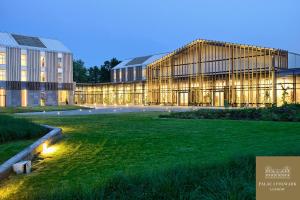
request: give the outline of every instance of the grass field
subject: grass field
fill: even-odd
[[[11,115],[0,114],[0,164],[23,149],[27,146],[32,143],[33,140],[46,134],[48,130],[46,128],[34,123],[29,119],[25,119],[17,118]]]
[[[22,150],[26,148],[27,146],[31,145],[34,141],[34,139],[30,139],[32,140],[22,140],[13,142],[3,143],[5,144],[0,144],[0,164],[2,164],[2,163],[18,153]]]
[[[47,111],[45,112],[52,111],[57,111],[72,110],[81,109],[85,109],[85,107],[78,106],[74,105],[61,105],[59,106],[44,106],[26,107],[8,107],[0,108],[0,113],[5,113],[9,114],[16,113],[36,112],[40,112]]]
[[[159,175],[151,181],[147,181],[149,188],[152,182],[160,182],[169,183],[173,176],[168,173],[178,166],[193,166],[190,170],[196,173],[189,173],[189,178],[182,179],[188,174],[182,175],[176,187],[183,187],[180,180],[191,179],[193,184],[184,188],[188,190],[196,191],[201,181],[197,176],[203,168],[206,175],[200,175],[205,177],[212,173],[209,169],[213,166],[223,172],[222,166],[227,166],[228,162],[237,157],[245,156],[253,159],[255,155],[273,155],[300,152],[300,123],[294,122],[240,121],[234,120],[162,119],[158,117],[159,113],[132,113],[130,114],[116,114],[63,117],[33,118],[35,122],[61,127],[65,136],[64,140],[53,146],[54,152],[47,155],[42,155],[34,164],[34,170],[32,174],[24,176],[14,176],[0,185],[0,199],[15,199],[30,198],[33,194],[40,195],[45,195],[62,190],[67,193],[62,199],[75,198],[70,194],[77,192],[76,188],[92,188],[104,185],[109,188],[108,191],[113,191],[126,183],[130,185],[131,178],[125,177],[149,177],[151,173],[162,174],[163,178]],[[152,187],[152,192],[159,188],[156,192],[167,194],[171,192],[170,187]],[[117,187],[111,184],[116,182],[112,181],[114,177],[124,177]],[[254,182],[246,182],[248,185],[251,196],[255,188]],[[211,191],[221,192],[227,188],[211,188]],[[247,168],[247,162],[242,161],[243,166],[237,166],[243,170]],[[147,182],[136,181],[131,186],[140,185]],[[174,198],[183,195],[177,192]],[[253,179],[253,172],[251,177],[242,180]],[[135,191],[142,189],[136,186]],[[232,195],[241,190],[237,189]],[[186,171],[188,167],[179,171]]]

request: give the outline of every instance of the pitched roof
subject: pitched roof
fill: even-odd
[[[212,40],[201,39],[197,39],[167,54],[159,59],[158,59],[152,63],[149,64],[155,64],[172,56],[181,52],[185,50],[189,47],[194,45],[198,43],[204,43],[219,46],[231,46],[249,48],[255,48],[263,50],[278,51],[284,52],[287,53],[288,51],[280,49],[266,47],[251,45],[242,44],[227,42],[218,41]]]
[[[38,37],[26,36],[18,34],[15,34],[0,32],[0,46],[5,46],[21,48],[28,49],[35,49],[45,51],[49,51],[64,52],[71,53],[71,52],[64,44],[57,40],[53,39],[44,38]]]
[[[121,62],[121,63],[114,67],[114,69],[118,69],[131,67],[140,66],[145,66],[167,55],[167,53],[162,53],[164,54],[160,54],[145,56],[139,57],[128,59],[125,60]]]

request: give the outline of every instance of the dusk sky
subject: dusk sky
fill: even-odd
[[[205,0],[109,0],[28,0],[24,1],[16,0],[0,0],[0,31],[58,39],[73,51],[75,58],[84,60],[87,66],[98,65],[113,57],[123,59],[152,54],[172,51],[198,38],[232,42],[279,48],[300,53],[300,35],[299,16],[300,0],[250,0],[246,1],[236,0],[213,0],[209,1]]]

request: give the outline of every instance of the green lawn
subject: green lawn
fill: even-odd
[[[42,155],[40,159],[34,163],[34,170],[32,174],[25,176],[14,176],[0,185],[0,198],[21,199],[32,194],[43,193],[63,188],[67,190],[76,186],[92,187],[98,184],[105,184],[113,177],[121,174],[125,176],[143,175],[154,171],[167,170],[179,165],[194,165],[205,167],[216,164],[221,166],[237,156],[282,154],[288,152],[300,152],[300,123],[294,122],[241,121],[222,120],[174,119],[162,119],[158,117],[159,113],[131,113],[129,114],[114,114],[66,117],[44,117],[34,118],[35,122],[61,127],[65,136],[61,142],[53,146],[54,152],[47,155]]]
[[[22,150],[26,148],[26,147],[30,145],[35,141],[33,140],[20,140],[22,141],[10,142],[2,144],[0,144],[0,164],[2,164],[2,163],[18,153]]]
[[[58,111],[71,110],[82,109],[86,109],[86,107],[83,107],[75,105],[61,105],[59,106],[44,106],[26,107],[8,107],[0,108],[0,113],[6,113],[10,114],[15,113],[35,112],[40,112],[47,111],[45,112],[52,111]]]
[[[32,143],[36,139],[45,135],[48,131],[48,129],[32,122],[29,118],[27,119],[19,118],[13,115],[4,114],[0,114],[0,164],[1,164],[8,159]]]

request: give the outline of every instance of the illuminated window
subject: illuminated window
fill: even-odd
[[[62,60],[63,56],[62,53],[58,53],[58,64],[57,68],[58,76],[58,80],[56,80],[60,83],[64,82],[63,81],[63,59]]]
[[[41,82],[46,82],[46,76],[45,72],[42,71],[41,74],[40,78]]]
[[[58,68],[62,68],[63,64],[62,61],[62,57],[63,57],[62,53],[59,53],[58,56]]]
[[[26,107],[27,105],[27,91],[28,90],[25,89],[21,90],[21,105],[22,107]]]
[[[46,63],[45,52],[41,52],[40,57],[40,63],[41,69],[44,69],[46,67]]]
[[[6,70],[4,69],[0,69],[0,81],[5,81],[6,79]]]
[[[26,70],[22,70],[21,73],[21,81],[27,81],[27,71]]]
[[[60,105],[65,104],[69,104],[69,100],[68,95],[69,97],[69,92],[66,90],[59,90],[58,93],[58,104]]]
[[[0,107],[5,107],[5,89],[0,89]]]
[[[0,65],[5,65],[6,63],[6,56],[5,52],[0,52]]]
[[[23,67],[27,66],[27,54],[23,53],[21,55],[21,66]]]

